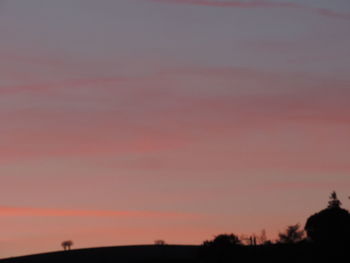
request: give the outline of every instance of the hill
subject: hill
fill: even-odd
[[[242,262],[251,263],[259,262],[278,263],[282,262],[287,263],[307,263],[330,262],[347,262],[349,258],[349,245],[344,244],[341,246],[320,246],[308,243],[301,243],[297,244],[281,244],[262,246],[248,246],[218,247],[204,249],[199,246],[171,245],[155,246],[157,245],[132,246],[110,247],[85,249],[41,254],[0,260],[0,263],[101,263],[163,263],[217,263]]]
[[[151,262],[155,263],[158,262],[196,262],[198,257],[199,247],[195,246],[167,245],[162,246],[150,245],[143,246],[131,246],[109,247],[75,250],[40,254],[14,258],[11,258],[0,260],[0,263],[39,263],[43,262],[48,263],[75,263],[79,262],[88,263],[103,263],[128,262],[126,263]]]

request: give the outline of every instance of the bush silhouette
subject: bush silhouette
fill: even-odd
[[[319,243],[336,244],[350,242],[350,215],[348,211],[341,208],[341,202],[339,201],[335,192],[334,191],[331,195],[328,207],[325,209],[309,217],[306,223],[305,228],[308,238],[313,241]]]
[[[211,241],[206,241],[202,244],[205,246],[216,247],[223,247],[221,248],[229,247],[237,245],[240,245],[241,243],[240,239],[235,235],[233,234],[221,234],[217,236]]]

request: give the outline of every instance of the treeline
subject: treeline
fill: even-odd
[[[259,235],[253,235],[248,237],[231,234],[223,234],[217,235],[214,239],[204,241],[201,248],[200,256],[201,262],[287,262],[325,262],[325,260],[332,262],[345,262],[350,261],[350,253],[348,253],[350,246],[350,212],[341,207],[342,203],[338,198],[336,192],[333,192],[326,208],[310,216],[307,220],[304,228],[299,224],[292,225],[287,227],[284,232],[279,233],[277,240],[268,240],[264,231]]]

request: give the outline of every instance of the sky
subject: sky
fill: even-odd
[[[59,250],[61,241],[72,238],[76,248],[136,244],[151,244],[158,238],[172,244],[199,244],[219,233],[253,234],[266,230],[268,237],[273,238],[288,225],[299,223],[303,226],[308,216],[326,207],[330,192],[336,190],[345,208],[350,208],[350,137],[350,2],[345,0],[35,0],[1,0],[0,5],[0,209],[0,257],[5,257]]]

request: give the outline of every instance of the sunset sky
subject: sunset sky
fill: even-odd
[[[248,235],[266,229],[268,237],[273,238],[289,224],[304,223],[307,217],[325,207],[330,191],[337,190],[345,208],[350,208],[350,115],[350,0],[58,0],[0,0],[0,257],[59,250],[61,241],[72,238],[75,248],[135,244],[150,244],[157,239],[163,239],[172,244],[198,244],[216,234],[230,232]]]

